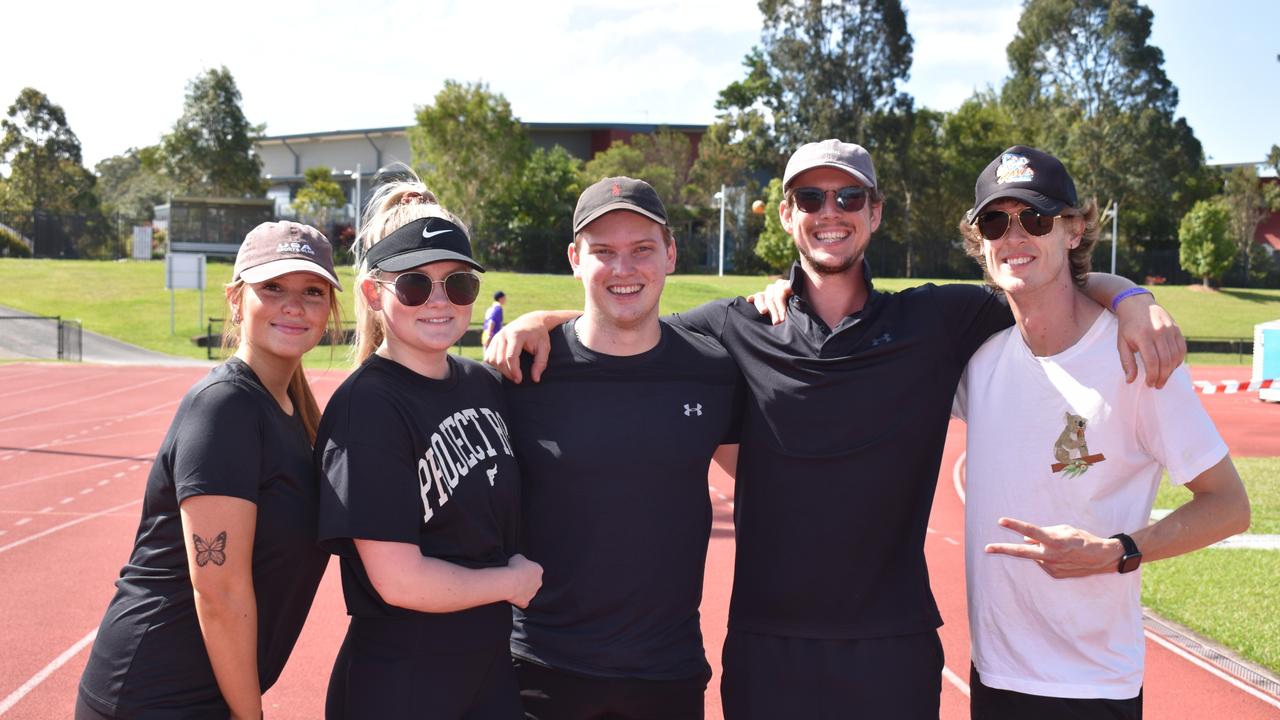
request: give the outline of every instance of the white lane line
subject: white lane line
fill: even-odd
[[[97,482],[98,486],[104,486],[110,483],[110,479],[104,479]]]
[[[64,505],[74,501],[75,497],[66,497],[59,501],[60,504],[64,504]]]
[[[0,529],[0,536],[3,536],[5,533],[6,535],[8,531],[3,529]]]
[[[950,544],[955,545],[959,545],[959,542],[952,538],[944,535],[943,539]]]
[[[932,534],[936,534],[938,531],[931,527],[927,527],[926,529],[927,533]]]
[[[47,506],[36,512],[38,513],[36,514],[43,514],[51,512],[54,509],[50,506]]]
[[[1178,656],[1205,670],[1241,690],[1276,708],[1280,709],[1280,701],[1273,697],[1232,676],[1202,659],[1186,651],[1162,637],[1148,630],[1143,630],[1146,637]]]
[[[25,517],[18,520],[13,524],[16,526],[21,526],[31,522],[31,517]]]
[[[140,503],[142,499],[136,499],[98,512],[83,516],[67,522],[47,529],[39,533],[34,534],[0,547],[0,553],[4,552],[53,533],[92,519],[115,512]]]
[[[86,404],[92,401],[122,393],[132,392],[144,387],[171,380],[171,377],[159,377],[131,385],[114,389],[100,394],[71,400],[61,403],[39,407],[25,412],[21,412],[11,415],[0,417],[0,423],[4,423],[32,415],[44,413],[68,406]]]
[[[963,450],[953,467],[953,486],[958,497],[963,505],[966,501],[966,496],[963,477],[965,460],[968,452]]]
[[[78,474],[108,466],[117,465],[133,458],[123,458],[125,459],[111,460],[87,466],[74,468],[58,472],[14,482],[4,485],[0,485],[0,490],[4,490],[62,476]]]
[[[42,385],[32,385],[24,387],[16,391],[0,394],[0,398],[10,397],[16,395],[40,391],[65,385],[84,383],[98,378],[105,377],[111,373],[100,373],[102,374],[93,375]]]
[[[95,628],[17,688],[0,702],[0,717],[7,712],[51,675],[77,655],[96,638],[97,629]]]
[[[83,495],[89,494],[93,492],[94,488],[90,487],[89,488],[85,488],[80,491],[80,494]]]
[[[944,666],[942,673],[943,677],[960,691],[966,697],[970,697],[970,686],[949,668]]]
[[[124,476],[126,472],[122,471],[121,472],[117,472],[113,477],[114,478],[119,478]]]

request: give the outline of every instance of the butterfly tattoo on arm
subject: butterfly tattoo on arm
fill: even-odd
[[[197,534],[193,533],[193,539],[196,551],[196,562],[199,567],[204,567],[210,562],[218,566],[224,565],[226,558],[225,550],[227,537],[226,531],[222,531],[211,542],[207,542]]]

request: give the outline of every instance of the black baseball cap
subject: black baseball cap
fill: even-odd
[[[616,210],[626,210],[638,213],[664,226],[667,226],[667,214],[664,205],[653,187],[644,181],[627,177],[613,177],[600,180],[583,191],[575,209],[573,221],[573,233],[577,233],[594,220],[607,213]]]
[[[1079,206],[1074,182],[1060,160],[1052,155],[1032,147],[1016,145],[1007,149],[990,162],[978,177],[975,187],[975,204],[966,216],[971,224],[989,203],[1002,198],[1011,198],[1025,203],[1042,214],[1057,215],[1065,208]]]
[[[426,264],[446,260],[456,260],[467,264],[479,271],[484,272],[484,267],[473,258],[471,244],[465,231],[453,222],[439,216],[430,216],[412,221],[402,226],[371,246],[365,253],[365,268],[394,272],[406,270]]]

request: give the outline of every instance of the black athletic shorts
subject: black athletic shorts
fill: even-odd
[[[810,639],[756,634],[730,630],[724,644],[721,691],[725,720],[773,720],[781,718],[848,720],[852,719],[937,720],[939,716],[943,651],[936,631],[904,636],[849,640]]]
[[[510,661],[509,646],[505,638],[491,649],[451,653],[423,652],[424,643],[413,624],[396,618],[353,618],[334,665],[328,688],[325,716],[327,720],[395,720],[401,718],[430,718],[444,720],[522,720],[519,689]]]
[[[705,691],[710,674],[686,680],[656,680],[594,677],[558,670],[517,658],[512,658],[520,686],[520,697],[527,720],[700,720],[704,719]]]
[[[970,678],[970,700],[972,720],[1021,720],[1026,717],[1038,720],[1142,720],[1142,689],[1136,697],[1124,700],[1060,698],[1034,695],[988,687],[983,684],[975,667],[971,663]]]

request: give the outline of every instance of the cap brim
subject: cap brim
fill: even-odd
[[[668,225],[666,220],[632,203],[619,201],[602,206],[575,223],[574,230],[575,235],[592,222],[607,213],[619,210],[631,211],[646,217],[663,226]]]
[[[784,190],[789,189],[793,181],[800,175],[810,170],[823,167],[827,167],[839,170],[849,175],[863,184],[867,188],[875,188],[875,184],[862,173],[847,164],[832,162],[819,162],[795,171],[784,183]]]
[[[1041,213],[1047,215],[1056,215],[1069,205],[1066,202],[1052,198],[1035,191],[1023,188],[1008,188],[991,194],[969,211],[968,216],[970,223],[993,202],[997,200],[1007,198],[1021,201]]]
[[[484,267],[473,259],[457,252],[435,248],[427,248],[391,256],[378,263],[377,269],[392,272],[398,272],[411,269],[426,264],[443,261],[456,261],[464,263],[481,272],[485,271]]]
[[[242,270],[238,277],[248,283],[260,283],[293,272],[306,272],[322,277],[338,290],[343,290],[338,278],[313,261],[297,258],[289,258],[269,262]]]

